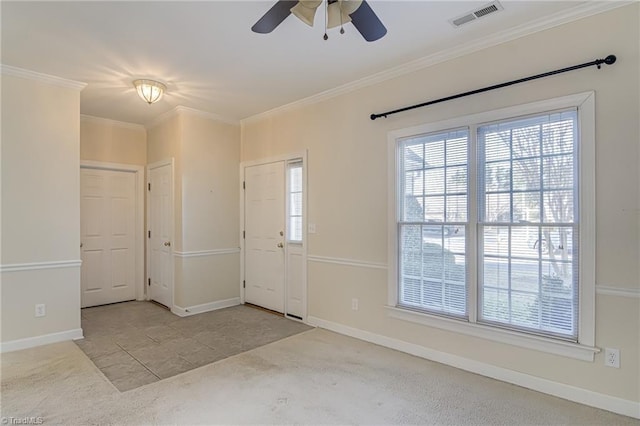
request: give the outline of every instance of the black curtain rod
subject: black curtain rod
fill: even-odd
[[[369,119],[374,120],[381,117],[387,118],[387,116],[406,111],[439,103],[484,92],[509,86],[537,79],[596,65],[599,70],[602,64],[613,65],[616,61],[616,55],[610,55],[603,59],[599,59],[589,62],[560,69],[503,83],[490,86],[430,101],[402,108],[378,114],[371,114]]]

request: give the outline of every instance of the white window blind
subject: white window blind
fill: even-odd
[[[303,193],[302,170],[303,165],[302,161],[293,161],[288,163],[288,220],[287,235],[288,241],[295,242],[302,242],[302,223]]]
[[[431,312],[463,317],[467,316],[466,285],[466,238],[468,211],[468,129],[464,129],[417,136],[400,141],[400,180],[401,184],[400,219],[398,224],[399,246],[399,305]]]
[[[479,294],[479,322],[488,323],[576,340],[578,335],[578,237],[579,233],[577,165],[577,110],[564,111],[505,121],[479,126],[477,132],[478,156],[478,188]]]

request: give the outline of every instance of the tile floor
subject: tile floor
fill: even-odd
[[[242,305],[182,318],[153,303],[135,301],[82,309],[81,318],[85,338],[75,342],[113,384],[122,392],[181,373],[310,329],[306,325],[260,309]]]

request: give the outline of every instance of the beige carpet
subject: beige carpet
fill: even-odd
[[[619,425],[639,425],[636,420],[570,402],[462,371],[327,331],[316,329],[123,393],[114,387],[75,344],[68,342],[2,355],[1,416],[8,417],[42,416],[45,424],[378,424],[489,424],[512,425],[528,424]]]

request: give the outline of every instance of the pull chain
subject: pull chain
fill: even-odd
[[[325,3],[325,32],[323,38],[325,41],[328,40],[327,28],[328,22],[328,0],[326,0]]]

